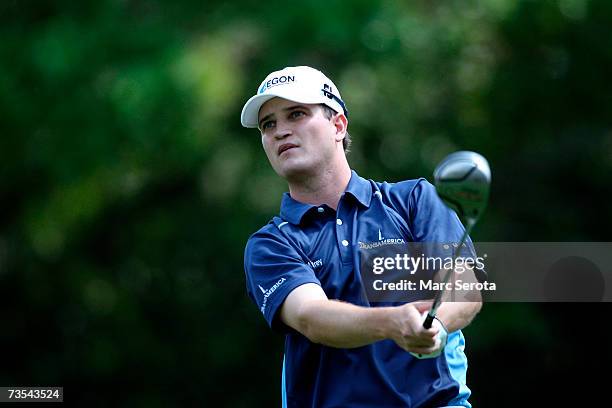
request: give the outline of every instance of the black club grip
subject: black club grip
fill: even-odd
[[[429,314],[428,314],[423,324],[423,326],[426,330],[427,329],[431,328],[433,321],[435,317]]]

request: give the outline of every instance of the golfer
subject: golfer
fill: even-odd
[[[285,335],[282,387],[282,407],[469,407],[470,391],[466,384],[467,359],[464,353],[465,341],[460,330],[469,324],[481,307],[481,302],[443,302],[431,329],[423,329],[424,314],[431,306],[431,301],[391,303],[372,302],[366,297],[360,262],[365,251],[405,242],[459,242],[464,229],[457,216],[442,203],[433,186],[422,178],[395,183],[380,183],[360,177],[348,164],[346,154],[351,142],[348,131],[349,113],[335,84],[320,71],[306,66],[284,68],[268,75],[243,107],[240,121],[244,127],[259,129],[264,150],[274,171],[288,182],[288,193],[283,194],[279,214],[248,239],[244,259],[248,294],[271,327]]]

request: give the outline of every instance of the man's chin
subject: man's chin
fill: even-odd
[[[286,162],[279,166],[276,170],[277,174],[282,177],[289,181],[294,180],[299,180],[308,177],[314,173],[312,166],[305,163],[290,163]]]

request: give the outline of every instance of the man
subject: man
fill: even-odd
[[[242,126],[260,129],[264,151],[275,172],[288,181],[289,192],[282,199],[280,215],[249,238],[245,252],[245,268],[248,294],[258,306],[270,326],[286,334],[283,370],[283,407],[421,407],[468,406],[470,392],[465,383],[467,363],[463,350],[464,339],[460,329],[466,326],[480,309],[480,303],[445,302],[438,310],[438,317],[430,329],[423,329],[423,315],[431,306],[431,301],[384,303],[371,301],[366,297],[360,262],[368,248],[379,248],[390,242],[459,242],[463,228],[456,215],[439,200],[432,185],[421,179],[391,184],[368,181],[350,169],[345,152],[349,145],[348,111],[334,83],[321,72],[309,67],[289,67],[269,74],[243,108],[241,118]]]

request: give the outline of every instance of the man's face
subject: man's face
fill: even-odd
[[[262,143],[267,156],[274,170],[282,177],[288,179],[314,175],[332,161],[338,152],[338,130],[333,121],[325,117],[323,109],[320,105],[299,103],[276,97],[265,103],[259,111],[259,126],[262,136]],[[342,149],[342,143],[340,138],[340,149]]]

